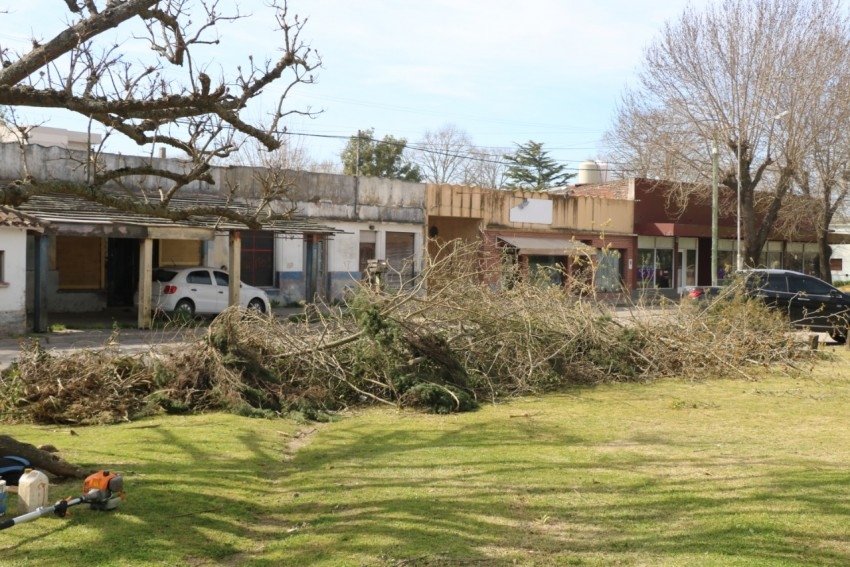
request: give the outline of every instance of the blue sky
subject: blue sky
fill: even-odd
[[[532,140],[543,143],[550,155],[574,170],[582,160],[599,158],[601,137],[610,126],[623,87],[634,80],[643,48],[657,36],[666,20],[676,20],[690,0],[416,0],[289,0],[290,12],[309,19],[301,37],[321,54],[323,61],[316,85],[300,87],[289,99],[294,106],[323,111],[316,119],[293,119],[288,126],[294,140],[313,160],[337,160],[345,139],[360,129],[374,128],[376,137],[391,135],[415,142],[425,133],[450,124],[469,134],[475,146],[512,150],[516,144]],[[0,45],[22,44],[32,31],[45,38],[62,26],[67,9],[64,0],[0,0],[0,23]],[[268,17],[253,17],[220,29],[225,50],[211,51],[211,64],[225,68],[244,62],[249,52],[259,56],[273,48],[275,40]],[[84,131],[86,121],[38,111],[28,112],[27,119]],[[261,0],[245,0],[240,3],[243,13],[267,14]],[[257,117],[275,102],[275,89],[268,89],[267,97],[251,110]],[[694,0],[701,6],[710,0]]]

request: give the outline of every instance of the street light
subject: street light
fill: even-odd
[[[743,270],[743,258],[741,252],[741,141],[742,135],[740,129],[737,144],[737,263],[737,271]],[[789,110],[785,110],[774,116],[771,125],[770,133],[768,139],[768,148],[769,148],[773,130],[774,123],[789,114]]]

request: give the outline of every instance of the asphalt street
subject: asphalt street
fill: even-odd
[[[136,318],[133,312],[114,312],[62,314],[48,315],[51,325],[58,324],[66,329],[44,333],[33,333],[23,336],[8,337],[0,336],[0,369],[5,368],[18,358],[23,347],[31,341],[38,341],[47,352],[53,354],[83,349],[95,350],[109,347],[124,353],[155,352],[181,345],[194,339],[192,333],[204,333],[207,327],[203,325],[194,329],[139,329],[131,328]],[[274,317],[283,318],[303,312],[303,308],[275,308]],[[122,323],[116,334],[112,328],[115,323]]]

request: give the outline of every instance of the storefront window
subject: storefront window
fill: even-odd
[[[622,280],[622,250],[613,250],[605,249],[598,251],[597,256],[596,281],[596,290],[599,292],[617,292],[621,290],[623,285]]]
[[[673,251],[670,249],[638,249],[638,285],[643,288],[656,287],[662,289],[668,289],[672,287]]]
[[[561,286],[563,283],[563,266],[561,257],[551,256],[528,255],[528,272],[532,282],[537,284]]]
[[[721,283],[732,275],[735,269],[735,255],[734,251],[724,250],[720,250],[718,253],[718,260],[717,264],[718,268],[717,280]]]

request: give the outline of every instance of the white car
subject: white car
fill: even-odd
[[[183,313],[190,317],[200,314],[219,314],[228,307],[229,275],[226,271],[209,267],[171,267],[166,266],[153,269],[151,297],[151,305],[154,310],[178,313]],[[239,303],[243,308],[256,310],[262,313],[270,313],[271,307],[270,300],[264,290],[240,282],[240,292]]]

